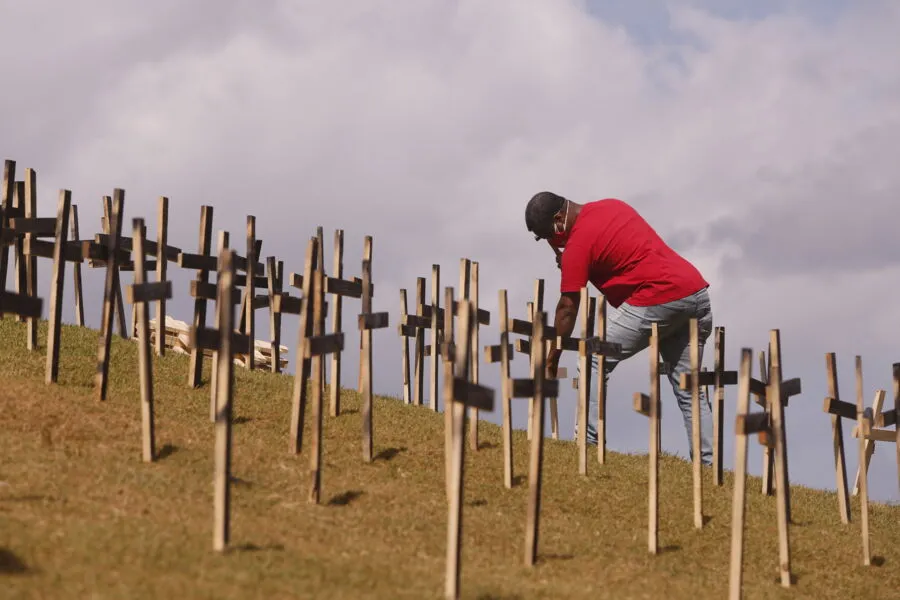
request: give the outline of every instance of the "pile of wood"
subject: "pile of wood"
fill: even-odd
[[[189,355],[191,351],[190,340],[190,325],[186,322],[174,319],[167,315],[165,319],[165,345],[167,349],[177,353]],[[271,343],[256,339],[254,351],[254,367],[258,369],[271,370],[272,364],[272,347]],[[280,345],[279,363],[282,371],[287,367],[288,361],[286,357],[288,350],[286,346]],[[157,320],[154,318],[149,321],[150,328],[151,344],[155,344],[158,333]],[[246,368],[248,358],[246,354],[234,353],[234,363]],[[212,350],[204,350],[204,356],[212,357]]]

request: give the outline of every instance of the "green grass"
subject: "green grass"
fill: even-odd
[[[236,369],[231,550],[221,555],[212,550],[214,429],[209,420],[208,369],[201,389],[187,389],[187,358],[172,354],[154,361],[158,462],[142,463],[136,344],[114,337],[108,401],[98,402],[93,394],[98,332],[64,326],[59,385],[44,385],[46,323],[41,324],[41,350],[25,350],[25,325],[3,318],[0,326],[0,595],[4,598],[442,598],[447,509],[443,478],[443,416],[390,398],[375,398],[375,463],[363,463],[358,398],[352,390],[343,392],[345,414],[335,419],[326,415],[322,505],[309,505],[308,449],[297,457],[287,451],[292,377]],[[727,596],[731,513],[731,475],[719,489],[704,481],[704,511],[710,520],[702,531],[693,530],[691,468],[685,461],[664,455],[660,467],[660,556],[650,556],[646,551],[647,457],[612,453],[602,468],[592,459],[587,477],[578,476],[575,444],[546,440],[539,562],[533,569],[524,566],[528,455],[524,432],[514,434],[516,487],[503,488],[500,428],[481,424],[482,450],[467,453],[461,589],[463,598],[722,598]],[[748,480],[745,598],[893,598],[900,587],[900,507],[870,506],[871,541],[877,566],[862,567],[858,501],[853,500],[853,524],[840,525],[835,494],[793,487],[792,562],[797,585],[786,591],[779,586],[775,501],[759,493],[760,480]]]

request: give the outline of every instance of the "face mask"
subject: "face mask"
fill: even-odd
[[[565,229],[565,225],[563,226],[563,230],[559,231],[556,223],[554,221],[553,234],[549,240],[551,246],[558,248],[564,248],[569,237],[569,233]],[[564,219],[565,224],[568,220],[569,204],[567,201],[566,208],[566,213]]]

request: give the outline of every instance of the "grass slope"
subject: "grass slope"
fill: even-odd
[[[24,325],[2,318],[0,328],[0,589],[3,598],[442,598],[447,512],[443,478],[443,416],[387,398],[375,399],[375,463],[362,463],[358,398],[351,390],[342,393],[347,413],[336,419],[326,417],[322,506],[308,505],[308,455],[287,452],[292,377],[236,369],[232,550],[222,556],[212,551],[213,428],[209,420],[208,387],[187,389],[187,358],[173,354],[154,361],[158,448],[164,456],[151,465],[140,460],[140,407],[135,344],[114,337],[109,400],[102,404],[92,397],[98,336],[95,330],[64,327],[59,385],[44,385],[44,351],[26,352]],[[655,558],[646,552],[647,457],[612,453],[602,469],[592,460],[587,478],[578,475],[574,443],[547,440],[538,566],[523,567],[528,455],[524,432],[514,432],[516,487],[503,488],[499,427],[482,423],[483,449],[466,457],[462,591],[465,598],[724,598],[727,592],[731,517],[731,476],[720,489],[705,481],[705,511],[710,520],[701,532],[692,529],[691,465],[672,456],[661,459],[660,543],[667,550]],[[779,587],[775,499],[761,496],[759,478],[750,478],[747,517],[745,588],[747,598],[897,598],[900,587],[900,507],[871,506],[872,548],[880,566],[862,567],[857,504],[854,500],[852,526],[839,524],[835,495],[798,487],[793,490],[792,560],[798,584],[789,591]]]

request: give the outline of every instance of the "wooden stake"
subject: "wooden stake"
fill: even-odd
[[[26,219],[37,218],[37,203],[36,174],[34,169],[26,169],[24,185],[25,198],[24,213]],[[26,265],[26,292],[29,296],[38,297],[38,281],[37,256],[29,255],[23,257]],[[80,262],[74,262],[75,276],[75,292],[76,312],[79,319],[77,324],[82,327],[84,323],[81,298]],[[39,317],[27,318],[27,350],[35,350],[38,345],[38,337]],[[73,239],[77,241],[77,207],[70,205],[70,217],[72,221]],[[29,233],[26,237],[26,243],[32,243],[37,239],[36,235]]]
[[[51,282],[46,364],[46,384],[56,383],[58,379],[62,309],[64,295],[65,253],[69,223],[68,223],[71,201],[71,190],[60,190],[58,206],[55,243],[53,253],[53,276]]]
[[[691,391],[692,395],[692,437],[694,504],[694,525],[696,529],[703,529],[702,498],[703,483],[702,478],[701,445],[700,400],[700,367],[699,344],[699,320],[693,317],[690,322]]]
[[[550,390],[545,389],[545,340],[544,331],[546,314],[536,308],[533,319],[532,349],[533,415],[532,429],[533,433],[530,450],[529,473],[529,492],[526,528],[526,547],[525,562],[527,566],[532,566],[536,563],[539,541],[539,520],[541,504],[543,450],[544,446],[544,404],[545,392],[550,391],[553,398],[557,395],[552,388],[558,388],[558,380],[554,380],[555,386],[549,386]]]
[[[2,186],[2,203],[0,203],[0,232],[7,227],[8,220],[13,210],[13,201],[15,190],[15,175],[16,163],[12,160],[6,160],[5,162]],[[5,244],[0,244],[0,290],[5,290],[7,283],[8,259],[8,246]]]
[[[452,307],[454,306],[454,289],[448,286],[445,290],[445,306],[444,315],[443,338],[439,351],[443,355],[444,382],[453,381],[455,368],[453,359],[455,338],[454,333],[454,323]],[[451,451],[453,436],[453,423],[450,399],[446,396],[444,400],[445,448],[445,483],[448,502],[452,501],[451,494],[451,480],[452,476]],[[438,353],[433,346],[433,354]]]
[[[478,352],[479,334],[479,321],[475,317],[470,341],[471,347],[469,355],[471,362],[469,378],[471,382],[477,385],[479,381],[479,356]],[[472,260],[471,265],[468,299],[476,313],[479,307],[479,263]],[[478,406],[470,406],[469,411],[469,442],[471,451],[478,451],[479,447],[478,438],[479,415]]]
[[[425,328],[418,327],[415,331],[414,353],[415,367],[415,384],[413,387],[413,404],[421,407],[424,403],[424,368]],[[426,282],[424,277],[418,277],[416,284],[416,315],[420,317],[424,317],[425,298],[425,290]]]
[[[157,221],[157,241],[156,264],[156,282],[167,281],[167,265],[168,259],[166,251],[168,242],[167,228],[168,224],[168,197],[162,196],[158,198]],[[157,337],[155,350],[158,356],[164,356],[165,350],[166,297],[159,299],[156,304]]]
[[[215,371],[217,382],[217,402],[215,455],[214,550],[223,552],[229,543],[230,535],[230,492],[232,441],[234,329],[234,304],[232,300],[234,285],[234,251],[226,248],[220,255],[217,282],[218,297],[216,301],[218,342],[217,365]]]
[[[464,431],[466,406],[473,406],[486,410],[493,410],[494,391],[470,381],[471,356],[476,318],[475,319],[476,303],[460,299],[458,304],[459,328],[459,341],[455,345],[455,360],[457,376],[444,382],[444,392],[446,400],[445,412],[452,413],[452,443],[449,455],[451,468],[447,538],[447,553],[445,583],[445,598],[454,600],[459,597],[459,591],[461,564],[461,548],[463,517],[463,487],[465,454]]]
[[[742,593],[745,513],[746,509],[747,435],[741,426],[735,432],[735,458],[732,525],[731,557],[729,583],[729,600],[741,600]],[[752,376],[752,349],[742,348],[741,356],[736,423],[743,423],[749,412],[750,380]]]
[[[362,397],[363,461],[370,463],[373,459],[373,407],[372,346],[372,330],[387,327],[389,323],[389,312],[376,313],[372,312],[372,265],[371,261],[373,240],[372,236],[366,236],[364,255],[370,258],[363,260],[362,269],[362,311],[359,317],[359,328],[363,335],[363,346],[361,355],[362,379],[363,388]]]
[[[302,449],[302,440],[305,418],[307,391],[307,384],[310,374],[310,359],[301,356],[298,351],[292,398],[292,411],[290,431],[290,452],[294,454],[300,453]],[[298,330],[299,330],[297,348],[304,348],[306,344],[306,338],[310,336],[312,331],[312,311],[309,300],[312,296],[313,273],[318,263],[318,256],[319,248],[317,239],[314,237],[309,240],[307,247],[303,280],[302,302]]]
[[[214,210],[212,206],[202,206],[201,210],[198,253],[202,256],[209,256],[212,239],[212,234]],[[191,349],[188,377],[188,386],[195,388],[201,386],[203,355],[196,347]],[[193,328],[202,328],[206,327],[207,299],[200,297],[196,297],[194,304]],[[209,283],[209,270],[205,268],[197,269],[196,281],[203,284]],[[229,306],[232,299],[229,295]]]
[[[280,305],[276,306],[276,297],[281,297],[283,292],[283,261],[279,261],[272,255],[266,259],[266,273],[269,299],[270,321],[271,361],[270,370],[274,373],[281,373],[281,322],[283,309]]]
[[[341,388],[341,352],[331,354],[330,406],[330,413],[334,418],[340,414]],[[337,229],[334,236],[334,259],[333,263],[334,277],[339,280],[343,278],[343,230]],[[342,331],[342,294],[334,294],[331,331],[335,333]]]
[[[770,372],[769,385],[766,396],[771,412],[772,430],[775,446],[776,505],[779,535],[779,548],[781,579],[782,587],[791,587],[791,566],[789,528],[788,497],[789,491],[787,475],[785,450],[786,442],[783,425],[784,421],[784,406],[782,396],[782,380],[779,330],[772,330],[770,338]]]
[[[412,383],[410,373],[410,364],[409,339],[402,335],[402,324],[400,328],[402,351],[401,367],[403,384],[403,403],[409,406],[412,402]],[[402,323],[408,313],[407,290],[404,288],[400,290],[400,314]]]
[[[143,456],[144,462],[152,462],[155,457],[155,428],[151,347],[149,323],[149,303],[164,298],[170,298],[172,291],[171,282],[161,280],[151,283],[146,282],[145,253],[144,241],[146,230],[143,219],[137,217],[133,222],[133,251],[135,267],[134,274],[134,284],[127,289],[129,301],[137,310],[137,333],[142,410]]]
[[[85,327],[84,311],[83,288],[82,281],[81,262],[79,261],[73,264],[75,315],[76,326]],[[78,243],[80,239],[77,205],[71,205],[71,237],[73,242]],[[37,263],[35,258],[34,266],[31,268],[33,274],[29,277],[33,282],[34,288],[37,289]]]
[[[582,315],[582,334],[579,343],[579,377],[578,392],[579,396],[577,418],[578,418],[577,437],[579,474],[587,476],[587,433],[591,378],[591,355],[587,346],[587,339],[593,336],[593,326],[594,320],[591,308],[593,303],[587,287],[582,287],[580,294],[580,311]]]
[[[860,484],[860,512],[862,540],[863,562],[865,566],[871,566],[868,509],[868,479],[865,466],[866,442],[866,437],[871,427],[871,417],[865,414],[863,395],[862,361],[861,356],[856,356],[855,360],[856,374],[856,399],[857,421],[860,434],[858,454],[859,458]]]
[[[598,370],[597,392],[598,410],[598,420],[596,428],[597,440],[598,463],[601,465],[605,464],[606,452],[606,397],[607,385],[605,373],[606,367],[605,354],[597,354]],[[602,341],[606,342],[607,320],[607,303],[604,295],[600,294],[597,299],[597,310],[596,314],[597,336]]]
[[[210,365],[211,370],[210,379],[210,419],[215,424],[218,412],[218,393],[217,389],[218,381],[218,377],[216,371],[218,363],[218,347],[213,349]],[[230,233],[226,231],[220,231],[218,236],[217,251],[217,256],[221,256],[224,250],[228,249],[230,245]],[[218,289],[216,295],[216,301],[218,298]],[[236,255],[232,254],[232,258]]]
[[[658,554],[658,526],[659,522],[658,511],[659,498],[658,493],[658,469],[660,445],[660,397],[659,346],[658,326],[656,323],[652,323],[649,345],[650,369],[650,396],[638,392],[634,393],[634,410],[649,417],[650,428],[649,451],[649,469],[648,549],[651,554]]]
[[[440,265],[432,264],[431,306],[431,323],[430,332],[431,354],[431,363],[429,391],[432,411],[437,412],[439,391],[438,383],[441,366],[441,354],[439,350],[446,332],[442,332],[439,325],[440,293]]]
[[[724,373],[725,351],[724,347],[725,328],[720,326],[714,328],[714,381],[713,423],[713,485],[722,487],[724,478],[723,459],[723,452],[724,406],[725,386]]]
[[[867,473],[876,445],[876,441],[867,437],[864,440],[865,449],[864,456],[864,469]],[[880,389],[875,395],[871,409],[873,416],[881,413],[886,392]],[[859,495],[860,487],[861,468],[857,467],[852,494],[855,496]],[[874,425],[870,422],[869,426],[870,430]]]
[[[28,285],[26,259],[23,251],[24,245],[24,238],[21,236],[16,236],[14,241],[16,273],[15,284],[15,292],[22,294],[26,294]],[[25,181],[15,181],[14,207],[11,209],[18,215],[25,215]],[[17,315],[18,322],[26,322],[27,318]]]
[[[114,311],[114,303],[117,297],[116,291],[120,290],[118,260],[120,244],[122,217],[124,213],[124,190],[117,188],[114,192],[114,200],[110,210],[109,227],[109,242],[107,246],[106,277],[104,292],[104,302],[98,351],[98,366],[95,381],[96,396],[100,400],[106,400],[110,362],[110,353]],[[118,312],[124,315],[124,308]]]

